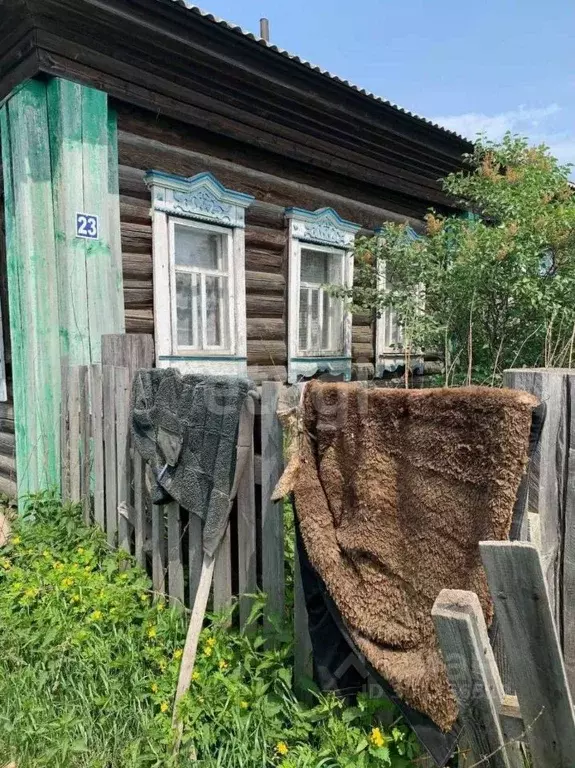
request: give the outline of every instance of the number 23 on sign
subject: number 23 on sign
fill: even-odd
[[[99,239],[99,216],[83,213],[76,213],[76,236],[80,238],[89,239]]]

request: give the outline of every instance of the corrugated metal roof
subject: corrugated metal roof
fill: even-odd
[[[296,55],[291,53],[236,25],[214,15],[185,0],[173,0],[171,1],[222,27],[238,34],[296,63],[304,66],[335,82],[339,83],[362,95],[387,106],[391,107],[401,113],[439,130],[444,133],[470,143],[469,139],[456,132],[446,128],[400,106],[378,96]]]

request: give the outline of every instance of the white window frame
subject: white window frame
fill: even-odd
[[[353,285],[353,248],[356,233],[361,226],[343,220],[333,209],[327,208],[313,212],[292,208],[285,211],[289,227],[288,250],[289,289],[288,296],[288,383],[296,383],[300,377],[308,378],[322,371],[342,375],[345,381],[351,379],[352,325],[352,314],[344,305],[342,323],[343,346],[339,353],[329,350],[321,354],[301,350],[299,343],[300,318],[301,262],[301,248],[325,252],[342,258],[342,285],[349,288]]]
[[[298,319],[297,352],[297,357],[335,356],[342,355],[345,348],[345,308],[343,312],[342,325],[342,345],[340,349],[322,349],[321,344],[318,352],[305,350],[300,347],[300,326],[301,292],[305,287],[309,290],[318,289],[318,305],[319,331],[320,339],[323,335],[323,302],[327,295],[321,284],[308,284],[301,279],[301,250],[315,251],[340,260],[341,273],[343,280],[342,285],[347,285],[346,273],[347,269],[346,261],[347,253],[344,249],[304,242],[297,240],[293,247],[299,250],[298,258],[300,274],[297,315]],[[308,338],[311,333],[311,322],[308,326]]]
[[[235,334],[235,325],[234,290],[235,285],[234,274],[233,237],[229,229],[201,222],[173,217],[169,217],[168,225],[169,229],[170,285],[172,327],[171,331],[172,343],[172,356],[211,354],[234,355],[236,343]],[[227,266],[226,271],[177,265],[175,258],[176,245],[175,230],[176,226],[183,226],[203,232],[210,232],[224,236]],[[178,273],[195,274],[200,276],[203,309],[202,316],[202,341],[201,345],[185,346],[179,345],[178,341],[176,277]],[[222,315],[224,307],[220,306],[220,320],[221,326],[227,325],[228,347],[223,347],[219,345],[209,345],[205,342],[206,332],[206,317],[205,276],[213,276],[226,277],[228,281],[228,293],[227,298],[228,316],[226,324]]]
[[[252,196],[226,189],[209,173],[203,173],[191,178],[179,177],[156,171],[146,173],[146,181],[151,190],[152,200],[153,283],[156,367],[176,367],[185,373],[206,373],[220,375],[247,375],[246,296],[245,291],[245,210],[253,200]],[[178,345],[177,324],[176,271],[194,271],[206,274],[213,270],[180,267],[175,265],[175,228],[177,224],[224,235],[227,251],[229,345],[225,349],[219,346],[207,346],[200,348]]]

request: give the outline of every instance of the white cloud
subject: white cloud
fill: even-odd
[[[493,115],[472,112],[458,115],[434,117],[433,121],[447,128],[457,132],[471,139],[475,139],[478,133],[484,133],[493,140],[498,140],[508,131],[516,133],[529,135],[541,128],[541,124],[562,110],[558,104],[551,104],[541,108],[528,108],[521,106],[517,109],[508,111]]]
[[[434,117],[433,121],[474,141],[480,132],[495,141],[500,140],[507,131],[527,137],[531,144],[546,144],[561,164],[571,163],[575,165],[575,133],[569,130],[562,130],[556,117],[563,111],[558,104],[553,103],[543,107],[531,108],[521,106],[516,109],[492,115],[472,112],[455,115]]]

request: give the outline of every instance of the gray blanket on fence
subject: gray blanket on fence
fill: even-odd
[[[234,377],[183,375],[173,368],[137,371],[133,382],[131,410],[131,428],[134,446],[151,468],[155,479],[152,495],[152,503],[161,504],[175,500],[185,509],[197,515],[203,522],[203,547],[207,553],[213,555],[226,528],[231,505],[232,490],[236,465],[238,431],[242,409],[250,393],[255,394],[255,387],[250,381]]]

